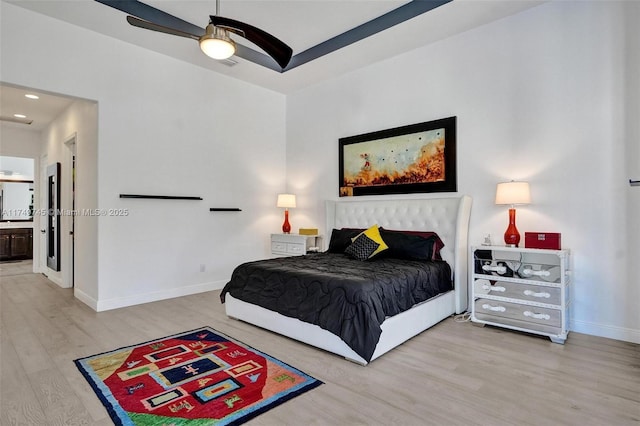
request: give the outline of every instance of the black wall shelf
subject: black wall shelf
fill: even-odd
[[[150,195],[128,194],[120,194],[119,198],[125,198],[148,199],[153,199],[176,200],[204,200],[200,197],[186,196],[174,196],[154,195]]]
[[[233,211],[243,211],[239,208],[210,208],[210,211],[212,212],[216,212]]]

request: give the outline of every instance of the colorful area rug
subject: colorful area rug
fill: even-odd
[[[106,408],[116,425],[239,425],[272,408],[322,384],[322,382],[272,357],[234,340],[208,327],[202,328],[76,360],[77,367],[88,381]]]

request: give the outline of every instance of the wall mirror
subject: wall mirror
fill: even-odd
[[[59,162],[47,166],[47,225],[46,229],[47,247],[47,266],[55,271],[60,271],[60,171],[61,167]]]
[[[33,221],[34,197],[33,181],[20,181],[0,179],[0,221]]]
[[[32,221],[34,212],[34,160],[31,158],[27,158],[4,156],[0,156],[0,221],[4,222],[13,221]]]

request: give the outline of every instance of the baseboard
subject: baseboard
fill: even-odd
[[[76,288],[74,288],[74,297],[75,297],[82,302],[90,307],[95,311],[97,311],[98,304],[97,300],[91,297],[82,291]]]
[[[571,321],[570,330],[580,333],[602,337],[639,344],[640,344],[640,330],[606,325],[584,321]]]
[[[58,285],[59,287],[64,288],[69,288],[65,286],[64,286],[61,278],[52,275],[48,275],[45,273],[43,273],[47,278],[48,279]]]
[[[167,299],[179,297],[221,289],[229,280],[218,281],[203,283],[185,287],[181,287],[149,293],[139,294],[126,297],[98,300],[95,309],[98,312],[120,308]],[[92,304],[86,303],[90,306]]]

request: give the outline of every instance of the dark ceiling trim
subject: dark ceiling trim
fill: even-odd
[[[452,1],[453,0],[413,0],[381,16],[323,42],[293,56],[287,67],[283,69],[269,56],[245,46],[237,44],[236,56],[278,72],[283,73],[373,35],[405,21],[420,15]],[[100,3],[145,20],[192,34],[204,34],[204,29],[137,0],[94,0]]]
[[[381,16],[343,33],[293,56],[289,64],[283,72],[294,68],[321,57],[380,32],[434,9],[444,4],[448,3],[453,0],[414,0],[387,13]]]

